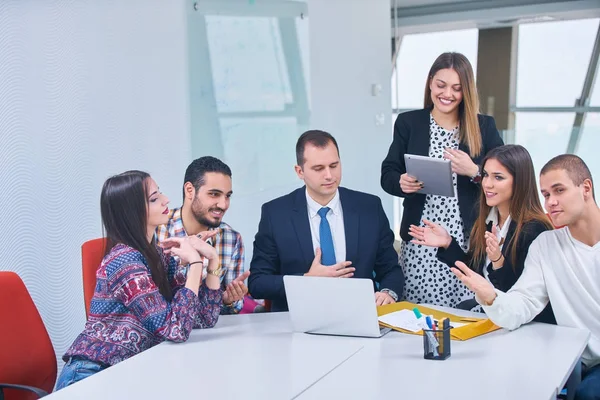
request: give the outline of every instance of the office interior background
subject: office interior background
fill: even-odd
[[[21,276],[39,309],[59,358],[82,328],[85,320],[81,271],[81,243],[102,235],[99,204],[100,186],[108,176],[130,169],[148,170],[171,200],[171,208],[180,206],[184,171],[190,160],[207,154],[221,158],[232,168],[234,194],[225,221],[242,233],[246,247],[246,264],[248,268],[262,203],[302,185],[294,173],[296,139],[303,131],[315,128],[331,132],[338,139],[343,167],[343,186],[379,195],[397,235],[402,205],[379,188],[380,165],[392,140],[393,121],[398,112],[422,107],[426,74],[433,60],[444,51],[464,52],[475,68],[482,112],[494,116],[506,142],[527,146],[538,170],[552,156],[565,152],[580,154],[599,178],[600,82],[598,78],[600,0],[551,1],[547,0],[142,0],[110,1],[88,0],[4,0],[0,2],[0,157],[0,217],[5,227],[0,232],[0,270],[13,270]]]

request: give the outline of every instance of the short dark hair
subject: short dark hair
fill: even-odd
[[[565,170],[575,185],[580,186],[586,178],[593,182],[591,172],[586,164],[579,156],[572,154],[563,154],[553,158],[544,165],[540,173],[542,175],[553,170]]]
[[[209,172],[216,172],[231,177],[232,173],[228,165],[223,162],[219,159],[211,156],[205,156],[194,160],[186,169],[184,180],[184,184],[190,182],[197,191],[205,182],[205,174]],[[183,197],[185,200],[185,188],[183,188]]]
[[[324,148],[330,143],[334,144],[339,156],[339,148],[337,142],[333,136],[327,132],[320,130],[310,130],[303,133],[299,138],[296,145],[296,155],[297,165],[302,167],[305,161],[304,156],[304,152],[306,144],[309,143],[316,147],[320,148]]]

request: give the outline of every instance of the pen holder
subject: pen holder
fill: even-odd
[[[444,360],[450,357],[451,353],[450,344],[451,346],[450,331],[450,327],[445,329],[435,330],[423,330],[424,356],[425,359],[438,360]]]

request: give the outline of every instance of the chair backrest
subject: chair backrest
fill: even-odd
[[[0,350],[0,382],[14,384],[33,386],[50,393],[55,385],[57,370],[56,356],[48,333],[37,309],[28,291],[20,277],[15,272],[0,272]],[[6,400],[24,400],[38,397],[28,392],[4,389]]]
[[[95,290],[96,282],[96,274],[98,267],[99,267],[104,256],[104,251],[106,239],[104,238],[99,238],[97,239],[90,240],[82,244],[82,268],[83,286],[86,317],[89,315],[90,304]]]

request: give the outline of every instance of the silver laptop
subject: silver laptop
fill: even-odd
[[[389,328],[380,328],[377,314],[373,284],[370,279],[293,276],[289,275],[283,277],[289,312],[294,332],[347,336],[372,337],[380,337],[389,332]]]

